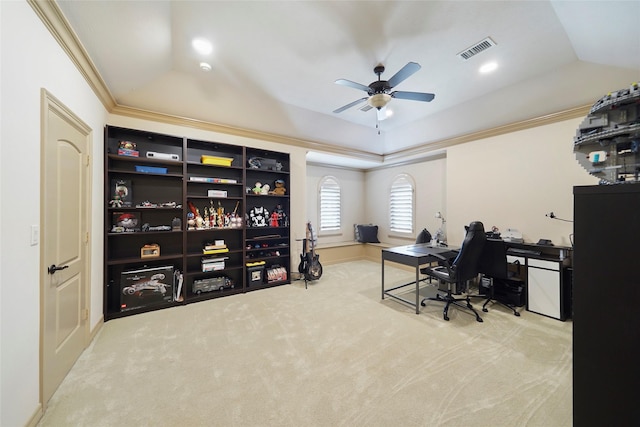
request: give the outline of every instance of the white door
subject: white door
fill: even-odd
[[[47,403],[88,343],[88,262],[89,258],[88,231],[89,194],[90,188],[89,160],[88,153],[91,130],[47,92],[42,90],[43,123],[42,128],[41,199],[42,203],[41,216],[42,231],[41,264],[41,361],[42,404],[45,409]]]

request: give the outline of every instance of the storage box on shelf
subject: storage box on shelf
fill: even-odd
[[[290,206],[287,188],[289,181],[289,154],[214,142],[202,141],[130,129],[108,126],[105,130],[105,277],[104,312],[105,320],[146,311],[289,283],[290,257],[289,213]],[[171,282],[160,285],[149,283],[144,286],[125,286],[125,279],[130,272],[162,269],[171,269],[176,273]],[[248,279],[248,262],[259,262],[263,267],[260,280],[253,282]],[[261,208],[270,213],[261,220],[255,215]],[[258,193],[252,191],[258,181],[263,185]],[[247,221],[256,219],[265,223],[250,225]]]

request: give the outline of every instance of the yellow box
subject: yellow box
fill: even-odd
[[[233,160],[233,158],[220,157],[213,156],[203,155],[201,157],[201,163],[203,164],[214,165],[227,166],[231,166],[231,164]]]

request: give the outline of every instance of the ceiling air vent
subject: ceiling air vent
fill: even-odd
[[[491,47],[497,45],[489,36],[483,40],[457,54],[461,58],[464,60],[467,60],[476,55],[486,50]]]

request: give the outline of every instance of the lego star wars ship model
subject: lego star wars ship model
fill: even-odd
[[[590,174],[599,178],[601,184],[635,183],[640,181],[640,87],[638,83],[634,83],[628,88],[619,90],[608,94],[597,101],[591,108],[589,113],[580,125],[574,139],[574,153],[578,161]]]

